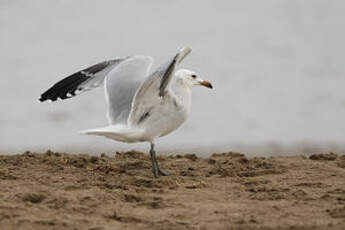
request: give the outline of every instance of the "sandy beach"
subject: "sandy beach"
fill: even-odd
[[[42,154],[29,152],[16,155],[0,155],[0,229],[87,229],[91,230],[112,229],[291,229],[345,229],[345,156],[331,153],[307,156],[256,158],[248,158],[243,154],[234,152],[214,154],[208,158],[200,158],[193,154],[159,157],[162,167],[172,173],[172,176],[153,179],[151,173],[151,163],[147,154],[135,151],[112,154],[101,154],[93,156],[48,151]]]
[[[233,230],[316,230],[345,230],[345,42],[345,1],[197,1],[46,1],[42,0],[24,1],[1,0],[0,5],[0,51],[1,68],[0,93],[0,230]],[[172,175],[154,179],[149,153],[151,146],[149,142],[154,143],[160,166]],[[87,132],[102,136],[80,135],[80,130],[99,129]]]

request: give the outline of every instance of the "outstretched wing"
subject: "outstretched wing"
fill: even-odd
[[[131,110],[132,101],[137,90],[149,73],[150,67],[152,66],[153,60],[151,57],[145,56],[135,56],[125,60],[119,65],[109,72],[105,80],[105,94],[108,105],[108,111],[107,115],[108,119],[111,124],[127,124],[128,117]]]
[[[174,71],[175,67],[191,52],[191,49],[187,47],[180,50],[167,64],[163,65],[153,74],[152,79],[155,80],[160,80],[159,92],[159,96],[163,97],[166,92],[167,87],[172,78]]]
[[[139,124],[149,111],[155,105],[160,103],[162,97],[163,97],[167,94],[171,80],[174,74],[175,67],[191,52],[191,48],[183,48],[173,57],[168,60],[168,62],[162,65],[145,80],[138,89],[136,93],[132,102],[132,108],[128,120],[129,124]]]
[[[128,58],[119,58],[121,59],[116,59],[99,63],[87,68],[77,72],[63,79],[55,84],[40,96],[39,101],[43,102],[47,100],[55,101],[60,98],[61,99],[67,99],[72,97],[76,95],[76,93],[87,91],[100,86],[103,82],[106,75],[113,69],[123,61]]]

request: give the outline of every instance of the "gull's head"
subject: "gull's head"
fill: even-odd
[[[177,81],[179,81],[190,88],[194,86],[201,85],[211,89],[213,88],[210,82],[203,80],[198,74],[193,71],[185,69],[178,69],[175,74],[177,79]]]

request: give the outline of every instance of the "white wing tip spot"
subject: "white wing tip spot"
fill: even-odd
[[[85,77],[92,77],[95,75],[93,74],[85,71],[81,71],[81,72],[84,76]]]

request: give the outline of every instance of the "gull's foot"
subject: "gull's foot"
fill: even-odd
[[[154,150],[154,146],[153,142],[151,142],[151,146],[150,153],[152,165],[152,170],[154,178],[158,178],[160,176],[166,176],[170,175],[169,173],[165,171],[160,168],[158,162],[156,158],[156,154]]]
[[[165,176],[170,176],[170,173],[160,168],[158,168],[158,171],[160,175]]]
[[[158,178],[159,176],[159,170],[155,167],[154,166],[152,170],[154,178]]]
[[[153,167],[153,170],[152,170],[154,178],[158,178],[160,176],[168,176],[171,174],[166,171],[159,168]]]

